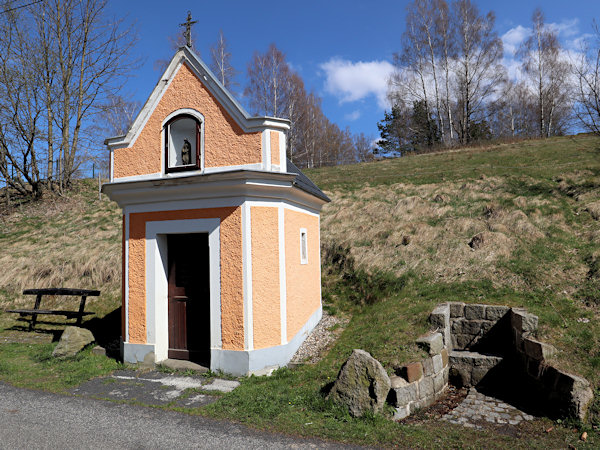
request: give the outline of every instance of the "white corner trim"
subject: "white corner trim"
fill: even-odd
[[[270,133],[273,131],[267,129],[262,132],[262,144],[263,170],[271,171],[271,137]]]
[[[125,296],[124,302],[125,312],[125,336],[123,336],[124,341],[129,342],[129,240],[130,214],[124,212],[125,220],[124,227],[125,225],[125,230],[123,230],[125,241],[125,254],[123,263],[125,266],[124,276],[125,278],[125,284],[124,282],[125,290],[124,294]]]
[[[286,137],[287,137],[286,133],[282,132],[280,132],[279,144],[280,160],[280,172],[286,172],[287,167],[286,160],[287,162],[286,147]]]
[[[242,222],[243,230],[242,234],[243,284],[244,288],[243,290],[244,296],[243,300],[244,324],[244,349],[250,351],[254,349],[253,344],[253,315],[252,302],[253,298],[252,287],[252,260],[251,237],[251,212],[249,202],[245,202],[242,207]]]
[[[321,255],[320,248],[321,244],[320,223],[320,216],[317,216],[318,225],[317,228],[317,236],[318,242],[317,240],[318,245],[317,256],[317,262],[319,270],[319,295],[321,307],[323,302],[322,299],[322,278]]]
[[[280,205],[278,208],[278,232],[279,254],[279,266],[280,302],[280,312],[281,344],[283,345],[287,344],[287,296],[286,273],[285,244],[285,231],[284,208]]]
[[[220,219],[216,218],[206,219],[166,220],[146,222],[146,311],[147,344],[155,344],[155,361],[161,361],[168,358],[168,303],[167,256],[168,252],[166,235],[171,234],[194,233],[208,233],[209,237],[210,294],[210,349],[222,349],[221,326],[221,298],[220,285],[221,281],[220,258]]]
[[[109,181],[112,183],[114,180],[114,150],[111,148],[109,148],[109,156],[110,160],[109,165],[110,163],[109,169],[110,173],[109,174]]]
[[[302,343],[322,318],[322,308],[320,305],[293,338],[286,344],[249,351],[215,350],[211,351],[211,370],[216,371],[221,370],[227,373],[244,376],[250,375],[268,367],[277,367],[286,366]]]

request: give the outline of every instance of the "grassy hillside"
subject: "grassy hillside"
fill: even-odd
[[[122,217],[118,206],[103,196],[102,200],[98,200],[97,183],[93,180],[78,181],[73,190],[62,196],[46,193],[43,201],[14,205],[9,209],[0,205],[0,310],[10,306],[31,306],[31,299],[23,299],[20,293],[25,288],[55,287],[59,286],[101,289],[102,295],[100,299],[92,298],[88,299],[89,309],[103,315],[120,305],[121,267],[121,229]]]
[[[426,317],[437,302],[460,301],[524,306],[540,316],[539,338],[553,343],[560,351],[553,364],[586,377],[598,388],[600,382],[600,138],[577,136],[418,156],[356,165],[309,170],[307,174],[333,198],[322,214],[323,264],[323,295],[326,310],[353,318],[322,362],[292,370],[282,370],[272,378],[250,378],[238,389],[201,412],[217,417],[232,418],[258,427],[371,444],[384,442],[405,446],[465,446],[560,447],[578,439],[567,427],[553,433],[543,433],[547,424],[524,425],[513,437],[494,430],[482,433],[429,420],[418,426],[398,425],[375,417],[352,421],[346,413],[325,402],[320,392],[333,378],[353,348],[364,348],[380,360],[389,371],[420,354],[413,340],[427,329]],[[58,285],[97,288],[103,290],[102,299],[90,302],[90,309],[104,315],[118,306],[120,299],[120,212],[114,203],[98,199],[94,184],[83,181],[67,198],[49,197],[43,202],[0,211],[0,308],[24,303],[18,294],[22,288]],[[0,331],[15,324],[12,316],[0,314]]]
[[[407,285],[400,297],[415,308],[449,300],[508,304],[526,307],[541,317],[541,338],[550,340],[563,350],[558,357],[562,366],[599,382],[600,350],[597,322],[600,300],[600,143],[596,137],[580,136],[504,145],[488,148],[418,156],[358,165],[309,171],[308,175],[328,192],[333,201],[325,207],[322,220],[322,239],[347,248],[357,265],[369,271],[379,269],[407,279]],[[401,355],[381,349],[392,365],[401,362]],[[411,342],[391,333],[389,339],[401,346]],[[591,319],[585,326],[576,320]]]

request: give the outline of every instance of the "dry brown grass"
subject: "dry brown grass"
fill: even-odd
[[[400,275],[408,271],[446,281],[459,281],[489,279],[495,284],[518,289],[530,284],[531,280],[515,274],[507,263],[519,250],[527,249],[534,243],[544,244],[555,229],[572,234],[581,233],[582,229],[574,229],[558,199],[548,198],[547,192],[536,195],[516,195],[507,178],[493,177],[482,177],[477,180],[418,185],[405,183],[363,188],[355,191],[335,191],[329,193],[333,201],[323,209],[323,238],[348,246],[359,264],[366,268],[375,267],[388,270]],[[573,249],[565,245],[561,253],[563,260],[554,261],[555,269],[541,271],[536,281],[540,286],[547,284],[558,285],[569,291],[573,290],[574,280],[582,280],[588,270],[585,262],[569,257]],[[572,189],[582,178],[592,176],[586,171],[575,171],[564,176],[556,185],[557,190]],[[478,234],[484,239],[475,249],[469,246],[471,239]],[[578,203],[576,198],[569,199],[573,209],[577,211]],[[587,229],[596,238],[599,231]],[[547,242],[551,246],[563,245],[556,242]],[[536,180],[524,180],[534,185]]]
[[[32,299],[21,296],[22,290],[28,288],[63,287],[98,289],[102,291],[101,297],[89,299],[90,310],[106,312],[118,304],[120,297],[121,273],[121,216],[117,205],[104,198],[99,201],[87,184],[83,184],[67,197],[61,198],[50,196],[42,201],[13,209],[8,213],[2,214],[0,224],[0,307],[15,306],[31,306]],[[52,307],[54,303],[49,298],[47,306]]]

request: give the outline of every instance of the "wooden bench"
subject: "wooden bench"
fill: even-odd
[[[83,316],[94,313],[88,312],[84,312],[87,296],[100,296],[100,291],[96,290],[75,289],[65,288],[48,288],[44,289],[27,289],[23,291],[23,295],[35,295],[36,299],[33,309],[21,309],[5,310],[5,312],[12,313],[17,313],[22,317],[31,316],[29,331],[34,329],[38,315],[61,315],[67,318],[77,318],[76,325],[81,325]],[[78,311],[58,310],[49,310],[39,309],[43,295],[48,296],[74,296],[81,297]]]

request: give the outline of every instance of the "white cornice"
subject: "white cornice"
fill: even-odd
[[[176,201],[197,200],[209,200],[229,198],[238,198],[261,200],[265,199],[287,201],[315,211],[320,211],[325,201],[296,187],[293,182],[295,178],[295,174],[243,170],[239,171],[171,178],[150,179],[141,181],[115,182],[102,185],[102,191],[123,208],[134,205],[147,204],[165,204],[165,209],[169,209],[168,204]]]

